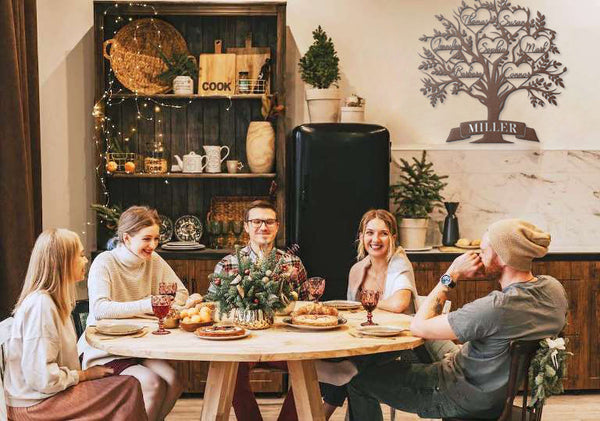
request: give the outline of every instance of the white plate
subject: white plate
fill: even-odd
[[[372,336],[383,337],[396,336],[408,329],[404,328],[395,326],[375,325],[377,326],[360,326],[356,327],[357,331],[362,334]]]
[[[361,303],[357,301],[341,300],[332,300],[328,301],[322,303],[325,305],[330,306],[335,308],[339,310],[348,310],[357,309],[361,307]]]
[[[248,330],[246,330],[246,331],[243,335],[233,336],[214,337],[202,336],[194,335],[200,339],[211,340],[221,341],[224,340],[232,340],[244,338],[250,335],[252,333]]]
[[[114,325],[97,325],[95,330],[99,333],[106,335],[117,336],[121,336],[133,334],[140,332],[144,327],[139,325],[125,324],[116,324]]]
[[[460,246],[455,244],[454,247],[460,248],[463,249],[480,249],[480,245],[475,246],[475,245]]]
[[[165,250],[201,250],[205,248],[206,248],[206,246],[202,244],[196,243],[190,243],[190,245],[180,245],[171,243],[167,243],[162,245],[161,248]]]
[[[292,327],[297,329],[306,330],[330,330],[335,329],[347,323],[346,319],[338,315],[338,324],[331,326],[315,326],[305,325],[293,324],[291,318],[289,317],[284,318],[282,321],[286,326]]]
[[[433,247],[431,246],[426,246],[428,247],[418,248],[414,248],[408,249],[410,248],[405,248],[403,249],[407,252],[419,252],[432,250]]]

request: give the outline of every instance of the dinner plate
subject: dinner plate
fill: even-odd
[[[203,227],[200,219],[193,215],[184,215],[176,220],[175,225],[175,234],[178,240],[183,241],[192,241],[199,242],[202,236],[203,232]]]
[[[202,336],[194,335],[200,339],[211,340],[217,341],[241,339],[249,336],[251,333],[248,329],[244,334],[236,336],[232,336],[214,337]]]
[[[330,300],[322,303],[328,306],[333,307],[339,310],[348,310],[357,309],[361,307],[361,303],[357,301],[341,300]]]
[[[428,247],[416,248],[405,248],[403,249],[407,252],[417,252],[428,251],[433,249],[433,246],[426,246]]]
[[[340,316],[338,316],[338,325],[326,326],[313,326],[307,325],[293,324],[291,317],[286,317],[281,321],[286,325],[297,329],[306,330],[330,330],[335,329],[347,323],[346,319]]]
[[[407,329],[402,327],[381,325],[376,325],[374,326],[360,326],[356,327],[357,331],[362,334],[372,336],[383,337],[396,336]]]
[[[173,224],[172,220],[168,217],[164,215],[159,215],[160,221],[161,223],[159,229],[159,243],[163,244],[168,242],[172,239],[173,235]]]
[[[140,332],[144,327],[139,325],[125,324],[116,324],[114,325],[97,325],[95,330],[99,333],[106,335],[117,336],[121,336],[133,334]]]

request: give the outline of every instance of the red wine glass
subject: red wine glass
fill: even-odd
[[[377,323],[374,323],[372,319],[372,312],[377,306],[380,296],[380,292],[375,290],[363,290],[360,295],[361,304],[367,312],[367,321],[362,323],[361,322],[361,326],[368,326],[377,325]]]
[[[318,302],[320,298],[323,294],[325,289],[325,279],[320,277],[312,277],[307,280],[308,291],[311,299],[316,303]]]
[[[171,297],[168,295],[151,295],[151,301],[153,312],[158,318],[158,330],[151,332],[156,335],[162,335],[168,334],[172,333],[164,328],[164,319],[168,314],[170,310],[171,304]]]

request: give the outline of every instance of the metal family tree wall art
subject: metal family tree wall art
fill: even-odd
[[[545,16],[538,12],[536,17],[532,17],[529,9],[513,5],[507,0],[488,1],[475,0],[474,6],[469,6],[464,0],[450,20],[441,15],[435,16],[444,27],[444,31],[434,30],[433,36],[424,35],[420,40],[428,44],[421,55],[423,60],[419,68],[426,74],[421,91],[434,107],[438,102],[443,103],[449,91],[453,95],[464,93],[476,99],[487,108],[487,120],[463,122],[456,128],[451,129],[447,142],[467,139],[475,135],[484,135],[471,143],[513,143],[504,139],[503,134],[529,141],[539,141],[534,129],[526,127],[525,123],[512,121],[501,121],[500,117],[509,96],[518,91],[526,91],[533,107],[543,107],[546,103],[557,105],[556,97],[564,84],[562,76],[568,69],[550,56],[560,53],[555,44],[556,32],[546,27]]]

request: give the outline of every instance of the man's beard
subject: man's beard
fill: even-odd
[[[503,271],[502,267],[495,262],[490,262],[490,266],[485,266],[485,273],[486,277],[490,280],[496,281],[496,280],[500,279],[501,276]]]

